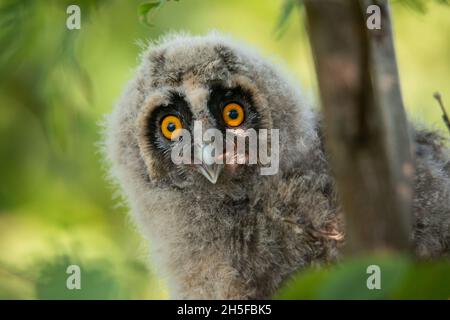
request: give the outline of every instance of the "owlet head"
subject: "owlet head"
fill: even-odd
[[[118,107],[116,125],[123,128],[116,134],[116,139],[137,147],[132,149],[137,159],[128,167],[136,171],[144,162],[145,172],[134,172],[140,176],[145,175],[151,181],[167,185],[180,185],[188,183],[223,184],[232,181],[244,181],[261,173],[261,167],[270,165],[274,142],[270,129],[279,129],[280,150],[277,150],[281,163],[289,160],[289,150],[295,150],[302,139],[301,110],[298,104],[299,99],[295,92],[270,64],[265,62],[254,53],[216,34],[211,34],[204,37],[177,35],[168,37],[155,46],[150,47],[142,56],[142,64]],[[265,148],[265,161],[261,159],[261,146]],[[133,155],[117,155],[125,160]]]

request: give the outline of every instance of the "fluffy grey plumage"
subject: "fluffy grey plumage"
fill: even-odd
[[[106,147],[107,156],[111,163],[111,174],[119,182],[137,225],[144,236],[148,238],[160,271],[167,275],[173,298],[212,298],[225,299],[268,298],[295,271],[304,266],[336,260],[342,242],[343,226],[332,179],[329,174],[320,136],[319,121],[299,93],[299,86],[291,83],[277,68],[262,59],[254,52],[219,35],[211,34],[203,37],[172,35],[146,50],[142,56],[142,63],[107,122]],[[189,167],[175,166],[163,150],[159,135],[150,128],[153,113],[170,106],[176,96],[183,108],[189,109],[191,119],[202,119],[208,128],[218,124],[207,107],[217,85],[227,90],[239,87],[248,97],[258,116],[259,128],[280,128],[280,172],[273,176],[261,176],[256,166],[226,166],[215,185]],[[449,153],[444,148],[438,135],[419,130],[415,135],[417,149],[414,206],[414,241],[418,255],[426,257],[438,256],[449,252],[450,240],[450,170]]]

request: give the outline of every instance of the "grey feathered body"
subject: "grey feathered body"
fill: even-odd
[[[292,273],[311,264],[321,264],[336,261],[343,242],[344,224],[322,142],[318,117],[299,94],[299,86],[290,82],[278,69],[241,45],[221,36],[211,34],[203,37],[171,36],[151,47],[142,55],[142,63],[107,122],[106,151],[111,164],[111,175],[119,182],[138,228],[150,242],[153,258],[161,274],[167,276],[173,298],[205,298],[228,299],[269,298]],[[245,88],[250,93],[261,116],[262,128],[280,128],[280,171],[274,176],[260,176],[257,165],[223,172],[215,185],[196,173],[178,170],[147,143],[142,130],[144,113],[151,112],[154,105],[163,104],[172,89],[181,93],[189,104],[195,118],[205,117],[211,83],[219,82],[230,87],[238,85]],[[425,258],[449,254],[450,246],[450,170],[449,153],[438,134],[417,130],[413,135],[416,147],[416,168],[413,209],[414,231],[412,235],[417,255]]]

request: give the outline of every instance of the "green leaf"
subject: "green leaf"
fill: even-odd
[[[292,13],[295,7],[295,4],[296,0],[284,0],[278,20],[275,29],[276,34],[277,32],[277,39],[281,37],[285,30],[288,20]]]
[[[331,267],[309,269],[301,271],[296,275],[275,295],[274,299],[448,299],[450,295],[450,260],[427,262],[417,262],[404,256],[388,255],[377,255],[348,260]],[[372,275],[367,273],[367,268],[370,264],[380,266],[381,276],[381,288],[370,290],[367,286],[367,279]]]
[[[301,272],[290,281],[276,294],[274,298],[281,300],[313,299],[318,296],[320,288],[328,281],[329,275],[328,269],[324,268],[322,269],[316,269],[310,270],[306,272]]]
[[[321,286],[317,297],[320,299],[386,299],[392,296],[393,290],[398,287],[401,281],[410,267],[409,260],[404,257],[399,256],[390,258],[384,257],[368,257],[355,260],[351,260],[335,267],[330,273],[328,277],[328,281]],[[376,265],[380,267],[381,273],[381,289],[369,290],[367,286],[367,279],[371,275],[367,273],[367,267],[371,265]]]
[[[152,27],[153,25],[149,20],[149,14],[155,9],[161,6],[164,1],[160,0],[153,0],[140,4],[138,8],[138,13],[139,19],[143,24],[147,26]]]
[[[430,262],[420,262],[416,264],[408,271],[403,280],[396,290],[392,294],[392,299],[443,299],[447,300],[450,299],[450,260],[445,260]]]

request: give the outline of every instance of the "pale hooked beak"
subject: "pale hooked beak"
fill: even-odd
[[[215,145],[211,144],[206,144],[201,146],[196,146],[194,149],[194,153],[195,157],[200,163],[195,165],[196,169],[205,177],[212,183],[216,184],[224,164],[216,163],[215,159],[212,155],[212,151]]]
[[[197,165],[196,169],[212,183],[215,184],[217,181],[223,166],[224,165],[219,164],[215,164],[209,165],[208,165],[204,163]]]

